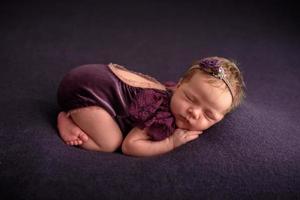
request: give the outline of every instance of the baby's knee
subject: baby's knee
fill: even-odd
[[[106,152],[114,152],[122,145],[120,144],[105,144],[107,145],[103,145],[101,149],[101,151]]]
[[[102,143],[101,147],[102,151],[107,152],[114,152],[121,146],[123,139],[122,137],[118,138],[115,138],[115,140],[107,141]]]

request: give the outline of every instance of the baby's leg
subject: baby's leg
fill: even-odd
[[[122,133],[118,125],[115,121],[107,111],[100,107],[93,106],[91,107],[81,108],[79,112],[71,112],[71,117],[76,124],[83,130],[83,132],[87,134],[89,139],[80,146],[85,149],[92,150],[107,152],[112,152],[116,150],[121,145],[123,138]]]
[[[59,131],[59,134],[66,144],[71,145],[80,145],[87,141],[88,140],[88,136],[74,123],[70,117],[69,118],[65,112],[61,112],[58,114],[57,121],[57,127]]]

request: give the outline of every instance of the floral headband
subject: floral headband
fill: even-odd
[[[197,64],[191,67],[191,69],[196,68],[200,69],[205,72],[215,77],[216,78],[221,79],[227,86],[233,99],[234,99],[233,90],[231,85],[226,76],[224,68],[219,64],[219,60],[210,58],[204,58],[197,62]]]

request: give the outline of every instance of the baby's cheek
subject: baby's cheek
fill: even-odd
[[[192,128],[194,129],[192,130],[199,131],[203,131],[209,128],[214,124],[210,122],[209,122],[206,120],[203,120],[199,121],[195,124],[194,125]]]
[[[178,102],[177,107],[177,109],[180,113],[185,114],[186,114],[187,110],[188,110],[188,106],[185,102],[181,101],[182,102]]]
[[[171,109],[171,112],[176,115],[179,115],[177,114],[181,115],[185,113],[184,110],[184,108],[182,104],[176,102],[176,103],[173,104],[173,109]]]

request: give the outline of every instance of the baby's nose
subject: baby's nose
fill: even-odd
[[[192,118],[197,120],[200,119],[201,115],[201,109],[197,108],[191,108],[190,110],[189,108],[189,113]]]

